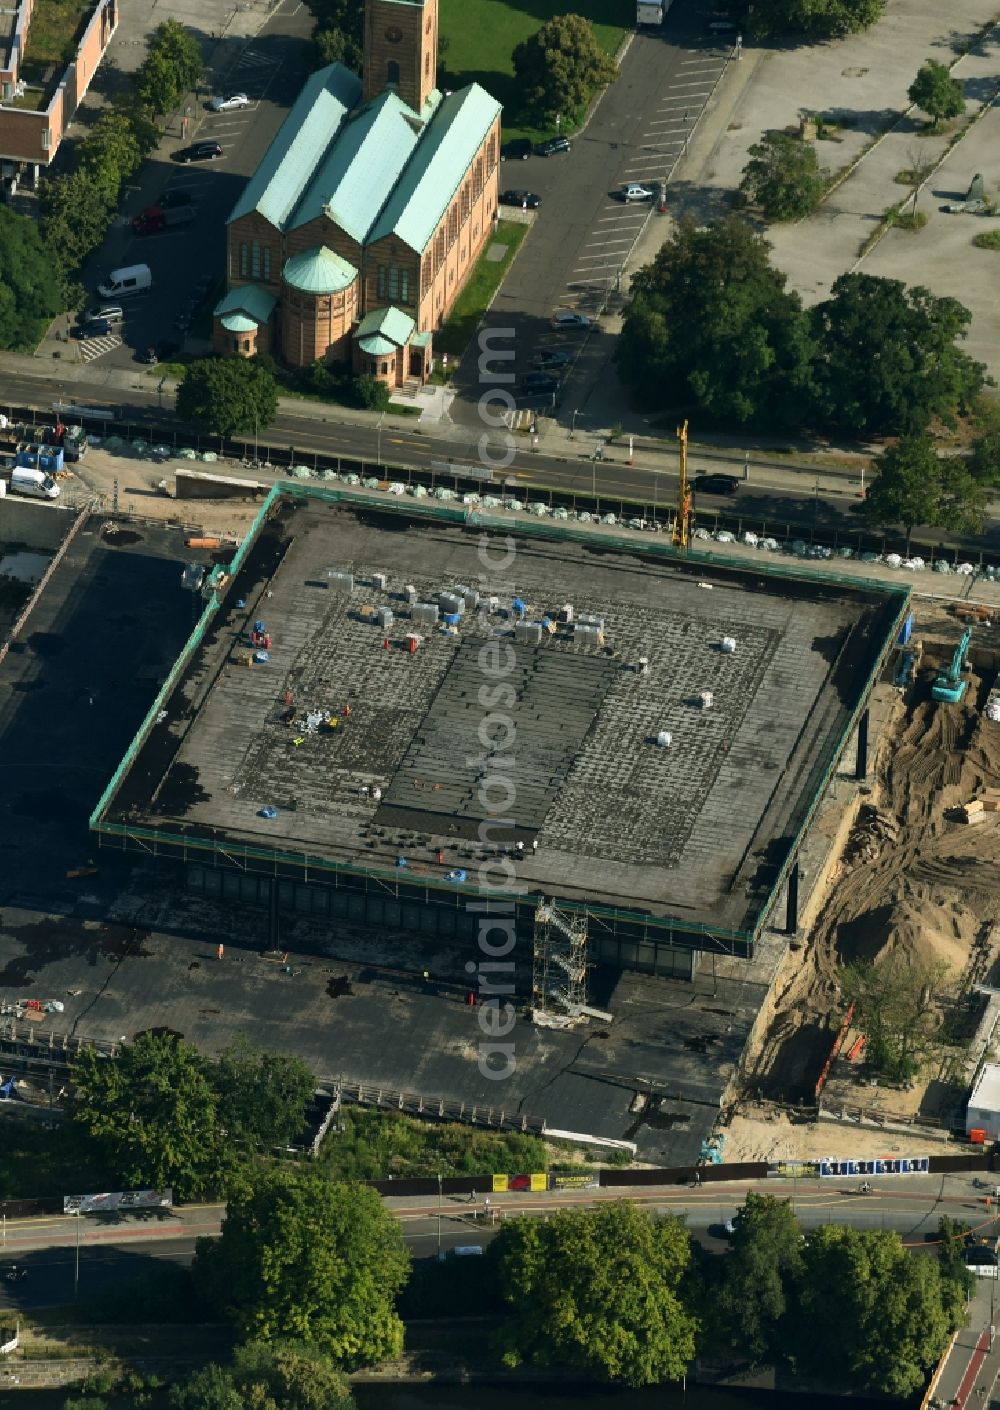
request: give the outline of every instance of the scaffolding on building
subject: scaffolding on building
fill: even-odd
[[[532,995],[532,1021],[544,1026],[565,1027],[589,1016],[611,1022],[611,1015],[587,1005],[588,925],[586,914],[569,914],[558,910],[553,902],[542,899],[536,908],[534,923]]]

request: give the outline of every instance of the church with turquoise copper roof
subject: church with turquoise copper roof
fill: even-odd
[[[363,80],[338,63],[312,74],[229,217],[227,229],[227,292],[214,311],[213,347],[220,353],[249,357],[264,351],[295,368],[320,362],[347,365],[394,388],[426,381],[433,364],[433,333],[445,321],[498,219],[500,104],[477,84],[444,95],[436,88],[437,0],[365,0]]]

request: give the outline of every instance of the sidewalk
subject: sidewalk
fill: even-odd
[[[958,1410],[975,1410],[989,1404],[993,1388],[1000,1373],[1000,1339],[995,1336],[995,1315],[1000,1309],[996,1279],[979,1278],[970,1304],[968,1325],[959,1330],[933,1391],[933,1399]]]

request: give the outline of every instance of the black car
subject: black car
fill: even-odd
[[[536,194],[528,191],[518,190],[508,190],[500,193],[499,204],[533,210],[537,209],[540,204],[540,197]]]
[[[501,161],[510,160],[526,160],[532,155],[532,142],[528,139],[514,139],[501,147],[500,157]]]
[[[732,495],[738,492],[740,481],[737,477],[721,474],[703,474],[695,477],[693,481],[693,488],[698,492],[721,495]]]
[[[158,362],[156,349],[152,346],[149,346],[137,352],[136,357],[140,363],[153,366]]]
[[[75,331],[75,336],[81,340],[107,336],[112,332],[112,325],[108,319],[94,319],[82,323]]]
[[[556,136],[539,143],[534,148],[535,155],[546,157],[562,152],[569,152],[572,144],[568,138],[561,136]]]
[[[223,157],[223,148],[215,141],[202,141],[185,148],[181,149],[174,153],[174,160],[182,163],[186,163],[216,159]]]
[[[192,204],[192,198],[190,193],[182,191],[165,191],[154,204],[157,208],[165,210],[184,207]]]
[[[570,363],[570,354],[564,351],[556,349],[543,349],[533,356],[533,362],[536,366],[552,368],[563,367]]]
[[[533,372],[526,375],[522,382],[522,389],[526,392],[533,393],[547,393],[557,391],[559,386],[558,378],[548,373],[542,372]]]

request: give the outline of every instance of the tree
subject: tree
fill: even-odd
[[[122,183],[136,171],[155,144],[155,128],[141,114],[136,121],[122,109],[110,108],[104,110],[88,136],[79,146],[80,170],[98,188],[109,205],[116,205]]]
[[[512,1367],[525,1362],[568,1369],[586,1376],[638,1386],[681,1378],[694,1357],[697,1320],[686,1306],[681,1288],[691,1264],[690,1239],[682,1223],[673,1216],[659,1218],[625,1201],[590,1209],[560,1211],[547,1221],[523,1218],[506,1222],[489,1248],[499,1291],[513,1310],[501,1333],[504,1361]]]
[[[367,410],[386,410],[390,402],[390,393],[386,384],[377,378],[363,373],[354,380],[354,392],[359,405]]]
[[[179,96],[191,91],[201,80],[204,69],[200,47],[196,36],[188,27],[173,19],[168,19],[157,25],[150,42],[150,52],[166,60],[174,74]]]
[[[965,1237],[970,1227],[962,1221],[955,1221],[946,1216],[941,1216],[938,1227],[940,1272],[945,1288],[945,1296],[951,1299],[949,1306],[951,1316],[956,1323],[961,1321],[965,1303],[971,1298],[975,1285],[975,1275],[965,1262]]]
[[[0,349],[33,350],[43,333],[45,326],[63,307],[63,267],[44,243],[35,221],[3,207],[0,211]]]
[[[906,550],[908,554],[913,529],[918,526],[964,533],[978,533],[983,527],[987,505],[987,495],[983,483],[976,478],[961,458],[939,456],[932,441],[925,434],[904,437],[875,460],[877,474],[867,492],[862,511],[868,522],[881,527],[901,524],[906,532]]]
[[[79,170],[70,174],[51,176],[43,179],[39,197],[41,232],[49,251],[58,251],[60,261],[67,271],[78,269],[89,253],[101,243],[110,221],[114,205],[99,185],[91,181],[85,171]]]
[[[956,1324],[950,1291],[945,1288],[937,1261],[910,1255],[895,1232],[860,1230],[832,1223],[814,1231],[803,1248],[803,1271],[795,1300],[797,1365],[808,1374],[842,1385],[846,1380],[870,1392],[908,1398],[923,1386],[927,1372],[941,1355]]]
[[[315,1080],[303,1062],[293,1056],[263,1052],[241,1035],[221,1052],[213,1073],[213,1080],[219,1099],[219,1121],[229,1139],[253,1150],[266,1150],[286,1144],[303,1130],[306,1108],[315,1090]]]
[[[908,1080],[936,1045],[940,1019],[935,1000],[947,986],[950,974],[948,966],[938,961],[904,962],[889,958],[878,965],[862,960],[843,967],[839,977],[844,998],[855,1004],[856,1021],[866,1034],[865,1063],[870,1070],[896,1081]]]
[[[195,1048],[173,1036],[145,1033],[123,1048],[112,1061],[91,1050],[82,1051],[73,1064],[73,1091],[67,1108],[72,1121],[97,1142],[125,1186],[136,1188],[173,1187],[181,1196],[197,1195],[210,1187],[224,1161],[217,1128],[217,1102],[203,1060]]]
[[[201,359],[189,365],[176,393],[176,411],[183,420],[200,425],[225,438],[264,429],[272,423],[277,411],[277,385],[272,374],[254,359],[234,357]]]
[[[816,207],[823,193],[824,185],[813,143],[782,131],[770,131],[748,150],[751,159],[745,166],[741,188],[749,200],[759,204],[766,218],[770,220],[791,220],[807,215]]]
[[[232,1368],[209,1364],[170,1392],[171,1410],[350,1410],[354,1403],[349,1382],[331,1361],[313,1348],[295,1343],[251,1343],[235,1350]]]
[[[934,416],[954,425],[955,412],[966,410],[985,382],[985,368],[957,347],[956,341],[965,336],[972,314],[954,298],[937,298],[920,286],[907,287],[900,281],[858,273],[841,275],[833,284],[830,297],[812,310],[813,333],[821,351],[816,371],[819,396],[819,424],[857,434],[907,435],[923,430]]]
[[[731,217],[699,230],[691,220],[681,223],[650,264],[637,273],[616,353],[621,377],[649,409],[692,410],[703,423],[768,426],[807,424],[813,399],[811,366],[813,351],[808,322],[797,295],[785,290],[785,276],[770,265],[768,243],[739,218]]]
[[[718,1270],[719,1276],[710,1299],[724,1335],[722,1339],[746,1352],[757,1363],[780,1361],[787,1352],[787,1321],[792,1297],[802,1271],[802,1231],[788,1201],[763,1195],[748,1194],[729,1248]]]
[[[136,72],[133,82],[133,91],[139,107],[150,114],[161,115],[169,112],[177,105],[182,93],[176,73],[167,55],[155,51],[150,53]]]
[[[812,39],[841,37],[865,28],[877,21],[884,12],[886,0],[757,0],[748,17],[748,30],[757,39],[785,33],[797,33]]]
[[[408,1277],[409,1258],[398,1224],[371,1188],[332,1184],[318,1171],[281,1167],[264,1173],[230,1199],[219,1240],[199,1240],[194,1265],[195,1282],[208,1303],[234,1323],[242,1336],[269,1341],[292,1339],[317,1348],[348,1370],[400,1354],[404,1330],[395,1309],[395,1299]]]
[[[567,123],[579,120],[596,91],[617,78],[616,64],[598,45],[589,21],[577,14],[554,15],[531,36],[519,43],[513,51],[513,66],[525,107],[542,119],[550,122],[561,116]]]
[[[354,1403],[349,1381],[330,1358],[313,1347],[299,1343],[271,1343],[253,1342],[237,1349],[234,1355],[233,1377],[249,1406],[260,1405],[262,1393],[280,1410],[350,1410]]]
[[[313,42],[318,67],[339,61],[355,73],[362,73],[364,6],[355,0],[309,0],[309,6],[316,20]]]
[[[993,407],[977,407],[977,433],[973,441],[969,469],[975,479],[984,485],[995,485],[1000,482],[1000,409]]]
[[[936,129],[942,120],[956,117],[963,113],[966,105],[961,83],[952,77],[947,66],[930,58],[920,68],[915,79],[908,89],[908,98],[930,117],[932,129]]]

